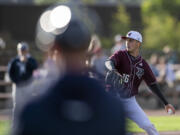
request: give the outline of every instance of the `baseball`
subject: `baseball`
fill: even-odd
[[[168,113],[169,115],[173,114],[173,113],[172,109],[168,109]]]

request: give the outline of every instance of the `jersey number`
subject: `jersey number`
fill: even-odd
[[[129,75],[127,74],[123,74],[123,81],[126,83],[128,83],[129,79]]]

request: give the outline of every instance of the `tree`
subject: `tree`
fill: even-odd
[[[125,34],[126,34],[130,27],[130,18],[127,12],[126,11],[126,10],[124,6],[119,6],[117,12],[114,14],[112,23],[111,25],[112,29],[112,33],[115,34],[119,33],[124,35]]]
[[[175,10],[180,10],[180,2],[177,0],[171,0],[170,2],[165,0],[146,0],[142,5],[142,14],[144,25],[144,31],[143,35],[144,37],[144,41],[145,47],[149,48],[154,49],[162,50],[163,47],[167,45],[176,50],[180,51],[180,37],[179,39],[180,32],[179,30],[180,26],[180,22],[178,18],[178,14],[173,14],[177,11]],[[176,8],[179,7],[179,9]],[[169,8],[168,6],[169,4]]]
[[[36,4],[50,4],[58,2],[70,2],[68,1],[76,2],[80,2],[85,3],[92,4],[97,0],[34,0]]]
[[[67,2],[67,0],[34,0],[35,4],[51,4],[57,2]]]
[[[126,8],[125,7],[121,5],[121,7],[120,5],[117,9],[117,11],[114,15],[113,13],[112,21],[110,25],[111,29],[111,33],[109,37],[103,37],[102,39],[103,45],[107,48],[112,47],[112,46],[114,42],[113,40],[115,35],[118,34],[125,35],[130,28],[130,19],[129,15],[126,11]]]

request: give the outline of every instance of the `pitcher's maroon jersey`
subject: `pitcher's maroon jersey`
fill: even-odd
[[[132,56],[126,51],[118,51],[109,58],[111,60],[114,62],[115,66],[119,73],[123,76],[124,84],[124,92],[126,92],[127,97],[130,97],[135,95],[138,94],[138,90],[139,86],[143,79],[145,81],[147,85],[150,85],[156,82],[156,79],[152,71],[146,61],[140,56],[139,56],[136,58],[135,58]]]

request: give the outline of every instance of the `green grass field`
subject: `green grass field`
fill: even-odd
[[[159,132],[170,131],[180,131],[180,116],[151,116],[149,117],[151,121],[155,126]],[[144,132],[143,130],[139,128],[136,124],[130,121],[129,123],[128,130],[128,131],[133,132]]]
[[[152,116],[150,117],[149,117],[152,123],[154,124],[158,131],[180,131],[180,116]],[[0,121],[0,135],[8,135],[9,129],[9,121]],[[128,131],[133,132],[145,132],[139,128],[138,127],[136,124],[130,121],[128,121]]]
[[[9,131],[10,125],[9,121],[0,121],[0,135],[8,135]]]

